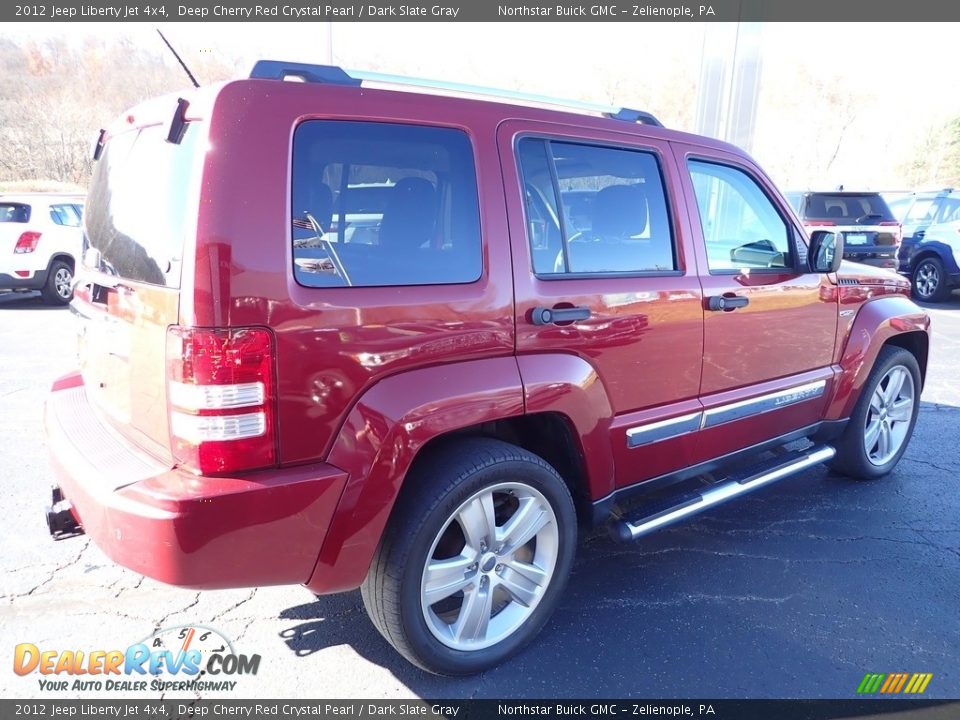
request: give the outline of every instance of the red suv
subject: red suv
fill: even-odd
[[[137,106],[102,134],[85,216],[87,249],[73,306],[80,317],[80,371],[55,382],[46,407],[47,438],[58,483],[48,520],[55,535],[85,532],[118,563],[161,581],[200,589],[300,583],[319,595],[360,588],[374,625],[399,652],[423,669],[446,674],[478,673],[522,648],[548,620],[571,570],[579,529],[607,525],[616,539],[630,540],[821,462],[855,478],[888,474],[902,456],[914,426],[928,354],[928,317],[908,299],[908,281],[879,268],[841,265],[842,239],[829,231],[807,236],[782,196],[751,158],[731,145],[665,129],[649,114],[627,110],[605,113],[370,87],[338,68],[261,62],[249,78]]]

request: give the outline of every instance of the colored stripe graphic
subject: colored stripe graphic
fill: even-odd
[[[914,674],[904,692],[912,694],[922,694],[932,678],[932,674],[928,673],[921,673],[917,674]]]
[[[861,694],[871,694],[877,692],[886,675],[882,674],[867,673],[858,688],[857,692]]]
[[[856,694],[872,694],[876,693],[887,694],[922,694],[926,689],[932,678],[932,673],[894,673],[888,674],[866,673],[856,690]]]
[[[902,673],[899,680],[896,684],[895,688],[892,689],[891,692],[900,693],[904,685],[907,681],[909,677],[907,673]]]
[[[894,675],[894,680],[891,684],[887,692],[891,694],[899,693],[910,676],[906,673],[898,673]]]

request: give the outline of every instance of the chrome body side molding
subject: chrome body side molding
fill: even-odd
[[[677,437],[692,432],[775,410],[802,402],[820,397],[824,394],[827,380],[819,380],[779,391],[697,412],[628,428],[626,434],[628,447],[633,448]]]

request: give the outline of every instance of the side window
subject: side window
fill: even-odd
[[[76,211],[75,206],[69,204],[51,205],[50,210],[51,217],[54,223],[59,225],[71,227],[80,227],[81,223],[79,215]]]
[[[792,268],[790,229],[755,180],[742,171],[725,165],[690,160],[688,164],[696,196],[710,271],[732,271],[748,268]]]
[[[673,239],[662,180],[657,159],[651,152],[526,138],[520,141],[518,150],[525,195],[527,229],[535,272],[538,276],[561,277],[570,274],[670,272],[676,269]]]
[[[939,213],[935,221],[937,223],[953,222],[960,219],[960,199],[956,198],[946,197],[941,201]]]
[[[477,183],[471,143],[464,132],[452,129],[381,123],[317,120],[302,123],[295,131],[291,212],[295,279],[303,285],[315,287],[367,287],[470,283],[481,277],[482,261]]]
[[[907,213],[904,219],[904,223],[931,223],[936,212],[936,206],[933,199],[918,199],[913,205]]]

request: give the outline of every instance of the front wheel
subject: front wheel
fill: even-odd
[[[875,479],[887,474],[893,469],[904,453],[912,435],[918,413],[921,382],[919,367],[913,354],[900,347],[885,346],[881,350],[841,438],[836,444],[837,453],[830,466],[839,472],[860,479]]]
[[[365,606],[376,628],[404,657],[427,671],[448,675],[467,675],[489,669],[520,650],[538,633],[553,611],[571,569],[576,543],[576,516],[570,493],[557,472],[541,458],[518,447],[497,440],[474,438],[454,443],[419,460],[405,481],[405,491],[396,506],[361,592]]]

